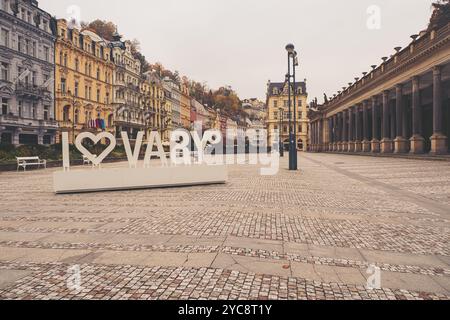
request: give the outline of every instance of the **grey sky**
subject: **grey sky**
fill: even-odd
[[[210,87],[216,88],[222,85],[231,85],[239,94],[241,98],[257,97],[265,100],[266,81],[282,81],[287,70],[287,59],[284,47],[289,42],[294,43],[300,55],[299,79],[307,78],[310,100],[317,96],[321,101],[323,93],[332,94],[365,71],[369,71],[370,65],[381,63],[381,57],[393,54],[395,46],[406,46],[409,42],[409,36],[425,28],[431,13],[431,0],[231,0],[39,0],[41,7],[59,18],[67,16],[66,12],[69,5],[78,5],[81,9],[81,19],[86,22],[95,19],[111,20],[119,25],[119,32],[127,38],[140,40],[143,53],[150,62],[160,61],[167,67],[200,82],[206,81]],[[381,30],[369,30],[366,25],[368,17],[366,10],[371,5],[378,5],[381,9]]]

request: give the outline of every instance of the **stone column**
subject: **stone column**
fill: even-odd
[[[420,93],[420,81],[418,75],[412,79],[412,119],[413,117],[412,124],[412,136],[410,140],[411,149],[410,153],[415,154],[422,154],[424,151],[424,139],[421,134],[421,116]]]
[[[362,138],[361,140],[362,134],[361,120],[360,117],[359,107],[357,104],[354,109],[355,109],[356,136],[355,141],[355,147],[354,151],[357,152],[361,152],[362,150]]]
[[[447,153],[447,137],[443,133],[443,121],[442,98],[441,70],[441,66],[436,66],[433,70],[433,134],[431,138],[431,154],[436,155],[443,154]]]
[[[389,101],[390,127],[390,138],[392,141],[392,151],[394,151],[394,140],[396,136],[396,110],[392,105],[391,101]]]
[[[379,131],[378,126],[378,116],[379,114],[377,104],[377,98],[373,96],[372,101],[372,124],[373,138],[371,142],[371,149],[372,153],[379,153],[380,151]]]
[[[333,136],[332,135],[333,121],[332,117],[329,117],[328,120],[328,147],[327,151],[329,152],[332,151]]]
[[[347,110],[344,110],[342,113],[343,132],[342,139],[342,152],[347,152],[348,150],[348,115]]]
[[[369,140],[369,103],[367,100],[363,102],[363,132],[362,151],[365,152],[370,152],[371,148],[371,144]]]
[[[19,140],[20,142],[19,135],[21,133],[21,129],[17,128],[12,134],[12,144],[15,146],[19,145]]]
[[[354,137],[355,129],[354,131],[353,110],[355,108],[351,107],[348,110],[349,127],[348,136],[348,152],[354,152],[355,148],[355,142]]]
[[[403,121],[404,116],[403,97],[403,85],[397,85],[396,88],[396,137],[394,141],[394,147],[395,153],[405,153],[407,150],[407,141],[404,135]]]
[[[313,125],[313,151],[315,152],[317,149],[317,136],[316,129],[317,125],[316,124],[318,123],[314,122]]]
[[[316,121],[315,124],[315,128],[314,126],[315,132],[314,130],[315,136],[315,151],[317,152],[319,148],[318,133],[318,125],[319,121]]]
[[[315,153],[316,149],[316,122],[313,122],[312,129],[313,144],[312,148],[313,146],[313,150]]]
[[[321,118],[318,122],[317,133],[318,131],[318,151],[321,152],[322,150],[323,139],[322,132],[323,122]]]
[[[333,151],[338,151],[338,118],[337,114],[333,116]]]
[[[338,125],[337,126],[337,130],[338,134],[337,135],[337,150],[338,152],[342,151],[342,112],[341,112],[337,114],[337,121]]]
[[[322,148],[321,149],[322,143],[322,139],[321,135],[322,127],[322,121],[320,118],[317,122],[317,151],[320,152],[321,152]]]
[[[382,99],[383,106],[382,125],[382,129],[381,152],[384,153],[392,153],[393,151],[393,142],[390,137],[389,116],[390,116],[389,99],[389,91],[387,90],[383,92]]]

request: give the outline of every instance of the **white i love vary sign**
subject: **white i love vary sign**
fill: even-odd
[[[226,183],[228,177],[226,164],[246,164],[245,145],[245,137],[250,139],[261,138],[261,144],[257,143],[256,149],[249,153],[248,164],[254,164],[261,163],[270,167],[261,169],[261,175],[273,175],[278,172],[279,164],[279,152],[267,153],[267,135],[248,130],[246,134],[238,134],[238,154],[234,152],[234,139],[233,132],[227,130],[227,137],[233,137],[227,140],[227,150],[232,149],[231,155],[223,155],[223,139],[219,130],[208,130],[201,137],[196,131],[190,132],[183,129],[172,131],[170,137],[170,151],[165,153],[159,132],[150,132],[147,141],[144,141],[145,132],[139,132],[134,142],[133,149],[127,132],[121,132],[121,139],[127,156],[128,166],[102,168],[101,164],[111,153],[118,144],[113,134],[106,132],[95,134],[88,132],[81,133],[76,137],[75,146],[80,152],[92,165],[92,169],[78,168],[72,170],[70,164],[69,141],[67,132],[62,134],[63,165],[63,171],[54,173],[54,193],[70,193],[166,187],[185,186]],[[95,145],[101,142],[107,146],[101,154],[93,154],[82,144],[88,140]],[[139,157],[145,144],[144,162],[139,163]]]
[[[144,143],[144,132],[139,132],[135,141],[133,151],[127,132],[122,132],[121,136],[128,160],[128,166],[120,167],[102,168],[101,164],[107,158],[117,145],[116,139],[113,134],[106,132],[95,134],[88,132],[81,133],[76,137],[75,145],[85,159],[89,160],[92,164],[92,169],[78,168],[71,170],[70,163],[68,132],[62,133],[63,155],[63,171],[54,173],[54,191],[58,194],[102,191],[184,186],[225,183],[227,179],[227,171],[226,166],[220,163],[220,157],[211,155],[205,163],[199,162],[198,158],[204,160],[204,148],[198,148],[196,162],[187,142],[187,131],[172,132],[171,152],[165,153],[159,132],[150,132],[142,167],[138,165],[141,149]],[[105,150],[100,155],[92,154],[82,143],[89,140],[95,145],[101,142],[108,142]],[[214,140],[209,141],[197,139],[203,147],[206,143],[214,144]],[[160,165],[151,166],[151,159],[160,160]],[[211,137],[218,136],[217,132],[206,134],[205,137]],[[156,145],[156,151],[153,150]]]

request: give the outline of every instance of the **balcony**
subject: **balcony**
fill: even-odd
[[[17,96],[23,98],[23,99],[38,100],[42,98],[46,94],[51,92],[48,89],[44,87],[31,84],[22,82],[18,82],[17,84],[16,82],[16,92]]]
[[[125,81],[123,80],[116,79],[114,82],[114,85],[121,86],[125,87],[126,85]]]
[[[126,104],[126,102],[125,98],[117,97],[116,97],[113,102],[113,104]]]
[[[70,121],[61,121],[59,122],[60,128],[63,128],[68,129],[66,128],[72,129],[73,127],[73,123]]]
[[[12,126],[35,127],[45,128],[52,129],[57,129],[58,125],[57,121],[53,120],[42,120],[22,118],[14,115],[9,114],[7,115],[0,115],[0,125]]]
[[[139,92],[140,92],[140,87],[135,85],[132,83],[128,83],[127,86],[128,88],[134,91]]]
[[[129,125],[141,127],[145,127],[145,125],[144,120],[140,119],[132,119],[126,116],[118,115],[120,116],[116,116],[114,121],[116,125],[119,124]]]
[[[58,128],[58,124],[56,120],[39,120],[39,125],[40,127],[49,128],[57,129]]]

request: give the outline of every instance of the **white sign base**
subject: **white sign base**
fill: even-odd
[[[213,184],[225,184],[228,178],[227,167],[224,165],[194,165],[190,166],[181,166],[138,168],[134,169],[126,168],[118,168],[83,170],[76,170],[55,172],[53,177],[54,183],[54,190],[56,194],[77,193],[122,190],[155,188],[202,185]]]

